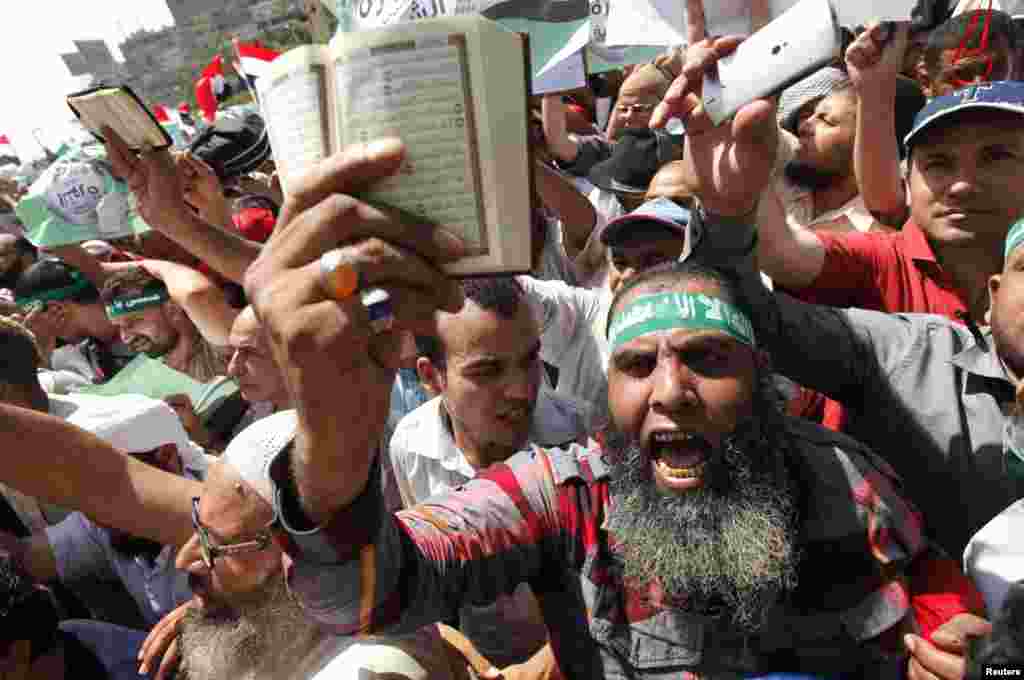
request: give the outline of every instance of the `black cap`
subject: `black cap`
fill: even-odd
[[[647,128],[626,129],[614,145],[611,157],[595,165],[588,174],[588,178],[595,186],[606,190],[625,193],[645,193],[652,178],[663,165],[677,159],[684,140],[683,135],[672,135],[662,130],[655,130]]]
[[[243,175],[257,169],[271,154],[269,139],[262,117],[254,113],[248,113],[241,117],[229,117],[221,118],[195,138],[189,147],[191,153],[208,164],[222,181]]]

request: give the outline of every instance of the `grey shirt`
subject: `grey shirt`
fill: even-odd
[[[904,479],[906,493],[924,514],[925,523],[938,543],[953,556],[960,556],[972,535],[1015,500],[1024,496],[1024,480],[1009,477],[1003,443],[1006,410],[1014,399],[1014,390],[996,353],[994,341],[987,330],[980,345],[968,329],[939,315],[895,314],[811,305],[765,289],[749,255],[738,254],[753,249],[751,231],[731,220],[702,225],[700,215],[696,228],[707,227],[695,257],[709,264],[726,263],[739,272],[743,294],[749,304],[759,345],[770,352],[775,370],[797,382],[845,404],[849,414],[847,432],[886,459]],[[749,246],[729,250],[728,244]]]

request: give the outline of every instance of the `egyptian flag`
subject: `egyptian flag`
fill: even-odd
[[[225,91],[225,83],[223,73],[222,55],[218,54],[213,59],[203,70],[195,86],[196,100],[205,120],[209,123],[214,122],[218,103],[218,97]]]
[[[256,43],[243,43],[234,38],[233,42],[238,59],[233,64],[237,73],[249,83],[250,90],[255,88],[256,80],[266,74],[269,69],[270,63],[279,56],[280,52],[264,47]]]
[[[192,128],[196,126],[189,106],[187,102],[181,102],[177,108],[178,116],[183,125]]]

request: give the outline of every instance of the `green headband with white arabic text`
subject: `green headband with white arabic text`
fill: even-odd
[[[1010,228],[1008,232],[1005,244],[1004,259],[1014,250],[1024,242],[1024,218],[1014,223]]]
[[[703,294],[675,293],[663,293],[638,297],[617,313],[608,326],[608,337],[611,352],[636,338],[653,332],[678,328],[716,330],[721,331],[743,344],[756,347],[755,337],[752,324],[747,316],[735,306],[721,299]]]
[[[162,305],[170,299],[166,286],[161,282],[154,282],[147,285],[140,291],[136,293],[116,297],[106,305],[107,316],[112,319],[128,315],[150,307]]]

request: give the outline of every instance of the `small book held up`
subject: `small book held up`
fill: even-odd
[[[401,137],[406,146],[406,160],[399,173],[359,195],[374,206],[394,208],[440,226],[464,240],[470,254],[445,267],[446,273],[457,276],[525,272],[531,268],[531,223],[532,171],[527,143],[529,78],[527,38],[478,15],[424,20],[355,33],[340,33],[327,45],[301,46],[277,58],[259,82],[261,104],[283,189],[287,195],[297,173],[347,146],[387,136]]]
[[[128,85],[110,86],[102,85],[71,94],[65,100],[87,130],[100,141],[105,141],[101,133],[102,126],[106,126],[116,131],[130,148],[137,151],[145,148],[160,149],[171,146],[173,141],[168,133],[160,124],[154,115]]]

